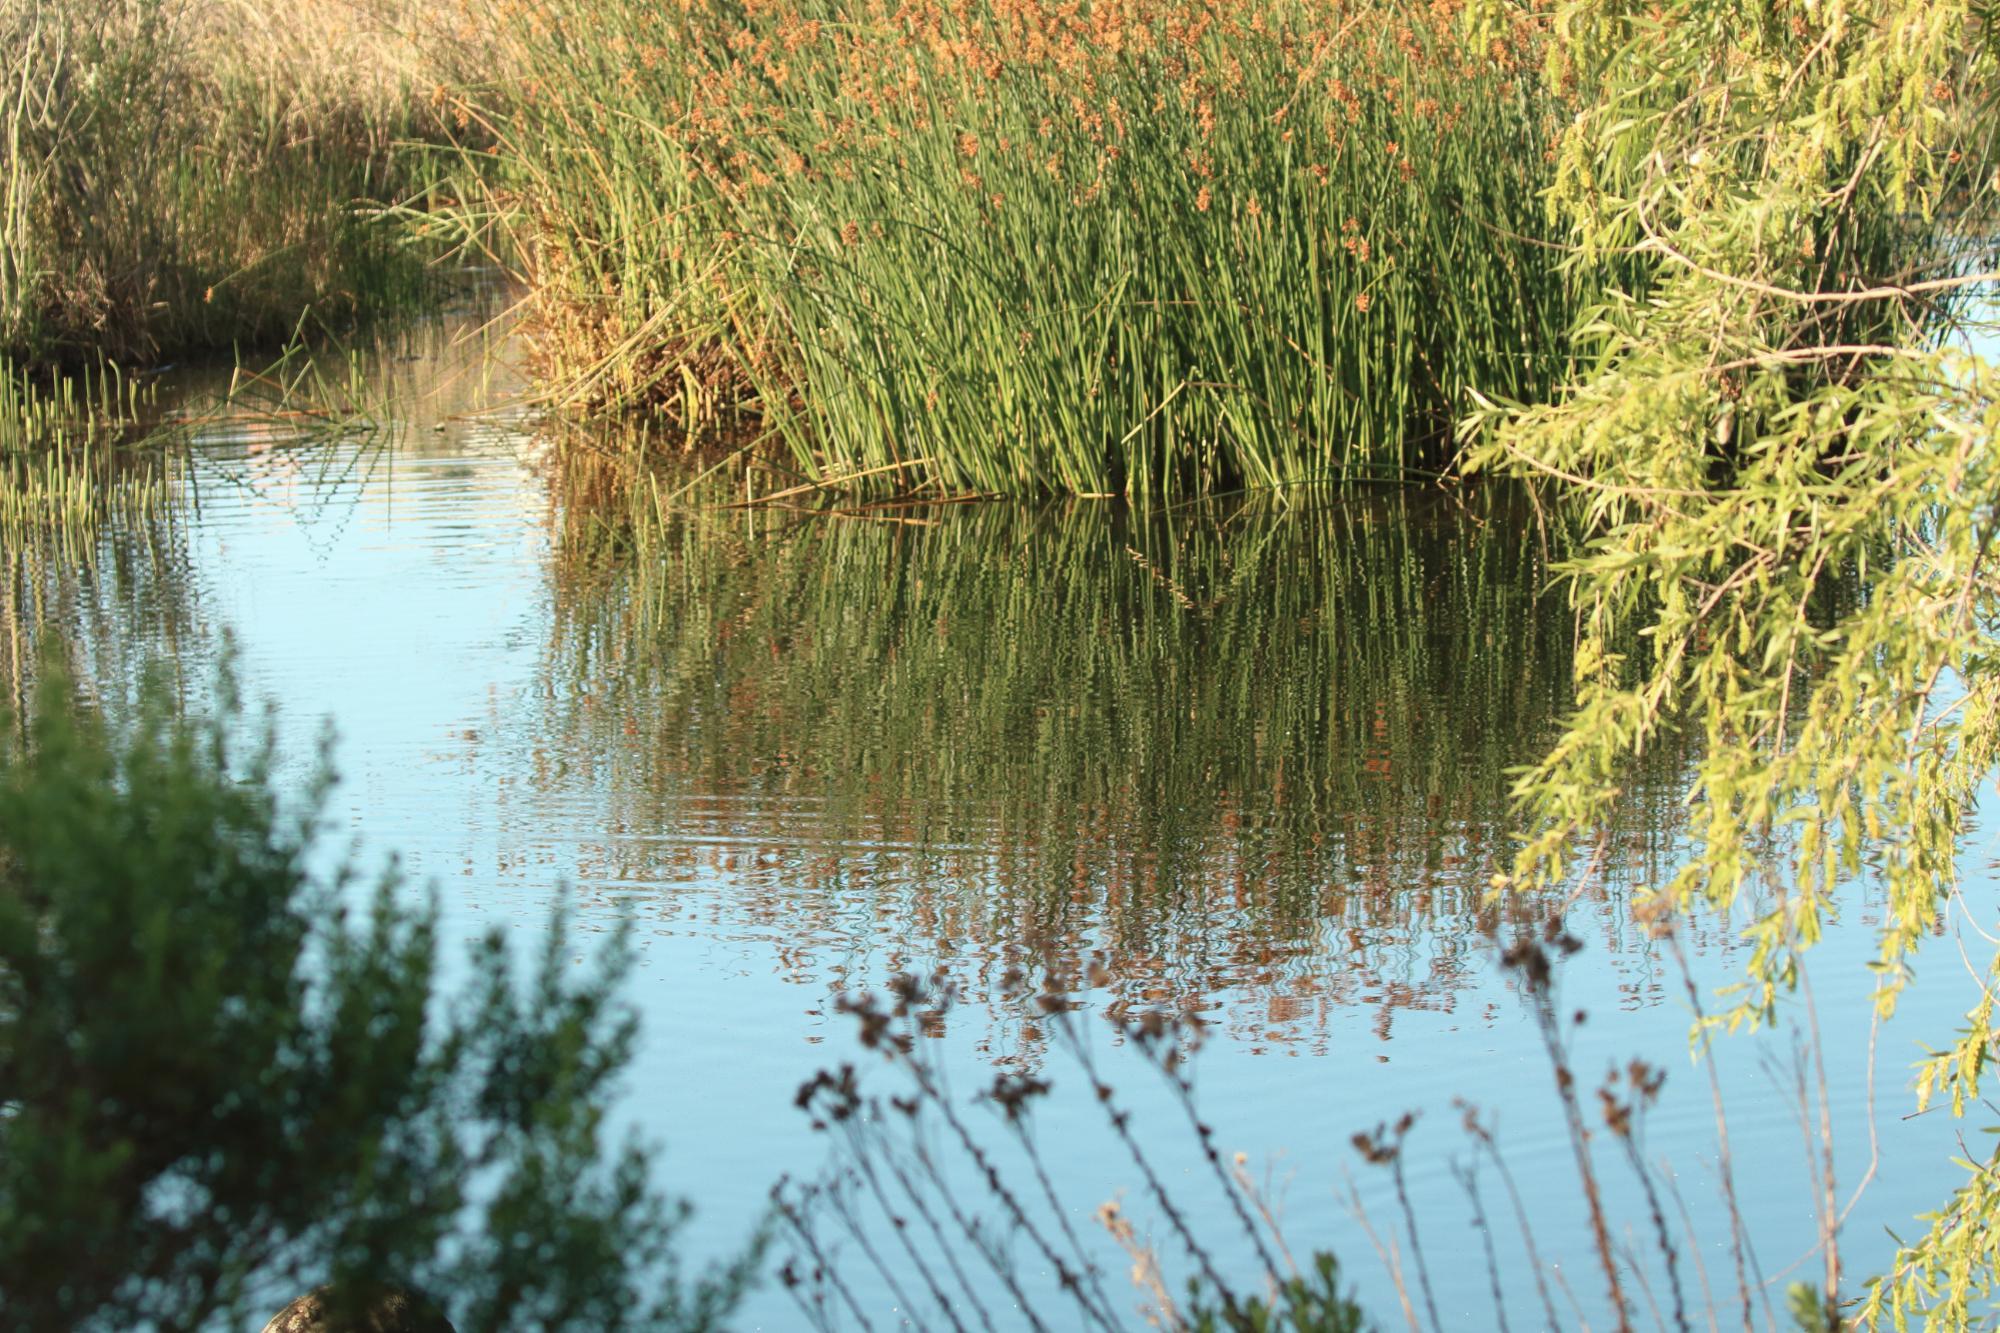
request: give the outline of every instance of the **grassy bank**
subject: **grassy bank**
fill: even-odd
[[[455,36],[398,0],[0,0],[0,534],[17,547],[35,530],[78,541],[110,507],[149,509],[162,496],[159,460],[124,457],[134,441],[159,439],[157,406],[124,369],[230,348],[262,365],[265,349],[286,345],[293,360],[302,340],[432,303],[438,252],[393,206],[441,183],[440,165],[456,160],[431,150],[455,132],[434,92],[448,69]]]
[[[573,405],[655,410],[694,436],[766,432],[813,479],[868,474],[948,492],[1187,493],[1444,469],[1467,388],[1530,400],[1550,391],[1570,363],[1570,326],[1594,281],[1560,269],[1539,198],[1564,101],[1542,89],[1535,22],[1479,33],[1456,6],[1011,3],[838,6],[819,0],[659,7],[634,0],[565,0],[507,11],[493,38],[501,65],[519,72],[518,103],[496,121],[499,181],[535,291],[545,367]]]
[[[395,7],[369,0],[62,0],[0,0],[0,355],[27,365],[160,360],[202,349],[283,340],[303,323],[333,327],[372,312],[408,306],[419,296],[425,267],[402,230],[381,223],[375,202],[399,200],[421,185],[428,158],[406,145],[441,131],[422,82],[427,68]]]

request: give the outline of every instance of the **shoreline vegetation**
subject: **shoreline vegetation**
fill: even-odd
[[[11,0],[0,7],[0,42],[8,52],[0,137],[7,144],[0,216],[0,353],[20,366],[72,368],[107,361],[147,367],[202,352],[283,344],[302,327],[340,329],[364,314],[405,309],[421,298],[425,270],[412,239],[381,222],[382,207],[418,192],[427,158],[416,145],[440,139],[435,110],[417,89],[414,50],[397,51],[389,28],[363,26],[367,10],[329,0],[279,6],[235,0],[91,0],[81,5]]]
[[[161,496],[160,468],[116,459],[179,438],[158,407],[157,374],[189,361],[231,356],[260,374],[296,359],[300,347],[434,307],[449,277],[440,246],[403,220],[404,210],[446,189],[439,171],[458,154],[434,84],[419,84],[437,68],[406,26],[401,0],[307,0],[283,5],[247,0],[0,0],[0,379],[0,515],[13,535],[50,527],[75,537],[111,505],[151,509]]]
[[[643,4],[642,0],[419,6],[403,0],[3,0],[7,95],[0,119],[0,364],[41,381],[340,338],[371,322],[430,310],[468,267],[510,275],[543,406],[553,417],[621,428],[655,461],[687,457],[770,474],[780,498],[939,501],[1052,495],[1150,504],[1231,492],[1462,478],[1465,420],[1483,404],[1553,404],[1591,371],[1619,311],[1645,302],[1663,261],[1657,245],[1578,245],[1556,196],[1582,172],[1574,130],[1606,94],[1554,32],[1555,6],[1488,3],[1066,4],[1013,0]],[[1940,207],[1857,210],[1814,242],[1823,281],[1841,286],[1910,254],[1944,257],[1985,196],[1977,158],[1957,154]],[[1885,328],[1880,307],[1857,303],[1826,337],[1866,346]]]
[[[523,259],[542,364],[567,405],[651,412],[690,439],[763,435],[807,482],[931,495],[1064,494],[1155,499],[1223,490],[1436,474],[1448,470],[1467,389],[1538,400],[1570,372],[1576,314],[1604,292],[1604,271],[1567,268],[1542,202],[1569,99],[1542,91],[1538,22],[1526,13],[1479,41],[1465,35],[1461,7],[1013,3],[657,6],[623,0],[503,8],[495,37],[505,65],[520,72],[518,102],[490,115],[495,179],[514,207],[510,249]]]

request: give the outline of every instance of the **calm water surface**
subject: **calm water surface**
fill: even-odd
[[[499,921],[530,941],[568,885],[585,938],[629,916],[643,947],[631,993],[646,1026],[623,1112],[667,1147],[662,1170],[699,1211],[693,1250],[723,1254],[755,1225],[778,1174],[814,1175],[828,1157],[791,1095],[818,1067],[865,1059],[832,998],[908,971],[944,971],[964,994],[929,1030],[963,1097],[1001,1067],[1038,1072],[1057,1084],[1037,1123],[1061,1190],[1080,1220],[1116,1196],[1147,1218],[1140,1180],[1038,1009],[1000,995],[1010,967],[1074,977],[1086,1040],[1227,1260],[1241,1257],[1170,1097],[1107,1020],[1161,1006],[1200,1013],[1209,1036],[1194,1064],[1201,1105],[1223,1144],[1281,1183],[1294,1245],[1332,1247],[1385,1325],[1399,1319],[1394,1288],[1353,1207],[1402,1247],[1389,1179],[1348,1146],[1353,1132],[1419,1108],[1407,1170],[1444,1325],[1492,1327],[1489,1280],[1451,1162],[1466,1155],[1453,1098],[1488,1109],[1528,1199],[1542,1258],[1570,1280],[1564,1323],[1605,1316],[1546,1054],[1485,933],[1561,905],[1586,947],[1564,973],[1562,1004],[1590,1015],[1575,1039],[1582,1078],[1641,1054],[1671,1071],[1646,1139],[1693,1217],[1719,1298],[1731,1291],[1707,1081],[1686,1055],[1689,1012],[1679,971],[1627,917],[1625,885],[1674,863],[1685,755],[1660,753],[1636,783],[1608,874],[1561,904],[1487,905],[1485,882],[1507,855],[1506,772],[1548,741],[1568,695],[1570,620],[1548,587],[1548,552],[1531,513],[1490,498],[1407,492],[1183,509],[1142,521],[1100,505],[825,518],[736,511],[690,515],[642,555],[613,553],[563,489],[507,378],[474,347],[390,353],[373,372],[394,424],[328,439],[266,417],[204,428],[175,512],[114,526],[81,570],[11,551],[3,603],[16,652],[52,624],[69,633],[112,707],[142,662],[166,660],[196,694],[230,634],[248,693],[272,701],[299,775],[324,718],[339,734],[336,810],[369,864],[396,852],[416,883],[435,883],[451,939]],[[1849,1267],[1867,1271],[1955,1181],[1946,1117],[1908,1118],[1907,1070],[1922,1037],[1942,1037],[1974,994],[1953,939],[1938,940],[1913,996],[1877,1037],[1871,1157],[1868,974],[1874,904],[1859,890],[1813,966],[1844,1198],[1877,1165],[1846,1230]],[[1815,1222],[1790,1072],[1802,1005],[1775,1035],[1733,1043],[1722,1062],[1743,1205],[1766,1278],[1812,1277]],[[1741,961],[1727,923],[1707,922],[1688,938],[1701,985],[1721,985]],[[1517,1328],[1539,1323],[1528,1259],[1509,1226],[1496,1238]],[[1636,1250],[1652,1251],[1632,1177],[1606,1161],[1607,1189]],[[745,1327],[797,1328],[800,1313],[774,1282],[752,1297]],[[896,1295],[859,1267],[849,1277],[879,1327],[899,1322]],[[1991,912],[1990,849],[1982,837],[1965,851],[1974,909]],[[1123,1304],[1125,1262],[1113,1250],[1104,1259]]]

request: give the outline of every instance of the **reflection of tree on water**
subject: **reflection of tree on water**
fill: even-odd
[[[821,520],[758,536],[740,513],[687,517],[609,572],[580,560],[559,566],[536,773],[543,792],[586,782],[608,790],[614,823],[579,871],[586,886],[684,910],[672,886],[720,876],[727,892],[689,895],[709,928],[772,937],[798,980],[860,985],[940,963],[984,990],[1007,967],[1049,967],[1103,990],[1113,1008],[1204,1005],[1249,1041],[1310,1040],[1334,1005],[1377,1004],[1384,1036],[1398,1008],[1450,1008],[1479,952],[1489,875],[1509,855],[1506,769],[1540,752],[1569,698],[1571,622],[1558,597],[1539,600],[1550,570],[1529,516],[1499,502],[1397,496],[1174,513],[1145,523],[1098,508],[1037,517],[1008,506],[954,513],[927,527]],[[1634,828],[1665,828],[1669,810],[1633,805]]]

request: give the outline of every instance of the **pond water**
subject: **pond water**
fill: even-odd
[[[791,1100],[815,1070],[855,1061],[869,1086],[900,1091],[832,1002],[908,971],[949,976],[962,998],[926,1023],[926,1045],[965,1101],[999,1069],[1039,1073],[1055,1086],[1033,1117],[1058,1193],[1102,1261],[1120,1311],[1142,1300],[1091,1215],[1114,1196],[1157,1233],[1161,1220],[1055,1021],[1001,984],[1014,967],[1071,978],[1072,1025],[1227,1268],[1248,1257],[1167,1084],[1125,1043],[1118,1021],[1153,1008],[1198,1013],[1208,1037],[1191,1064],[1201,1111],[1222,1146],[1283,1186],[1285,1230],[1295,1249],[1332,1248],[1384,1327],[1401,1321],[1396,1286],[1368,1233],[1410,1258],[1390,1173],[1355,1154],[1353,1133],[1420,1109],[1404,1167],[1442,1326],[1494,1327],[1491,1278],[1454,1165],[1470,1156],[1453,1099],[1470,1099],[1495,1119],[1565,1325],[1609,1322],[1549,1058],[1490,936],[1560,908],[1584,946],[1560,979],[1581,1079],[1642,1055],[1670,1074],[1643,1145],[1686,1212],[1718,1304],[1734,1294],[1708,1075],[1688,1057],[1689,1004],[1680,966],[1627,916],[1627,886],[1674,862],[1686,756],[1663,750],[1638,778],[1606,872],[1562,902],[1489,904],[1486,881],[1508,855],[1507,772],[1548,742],[1569,693],[1570,617],[1549,587],[1551,540],[1531,508],[1490,495],[1380,490],[1184,508],[1142,519],[1109,506],[982,506],[827,517],[711,508],[673,522],[641,552],[607,552],[519,402],[504,343],[441,337],[383,354],[370,371],[387,423],[377,432],[309,432],[269,414],[202,427],[166,511],[111,524],[86,562],[12,550],[0,599],[16,655],[51,626],[65,631],[108,700],[148,661],[166,662],[195,695],[231,636],[247,694],[272,701],[298,776],[323,719],[338,731],[336,812],[370,865],[395,852],[416,884],[435,884],[450,940],[497,922],[532,941],[567,885],[585,944],[623,919],[635,923],[642,963],[628,990],[645,1027],[621,1114],[665,1147],[662,1172],[697,1209],[693,1254],[727,1254],[764,1215],[773,1181],[822,1171],[829,1147]],[[1843,1201],[1866,1179],[1843,1236],[1849,1272],[1869,1272],[1954,1183],[1955,1126],[1942,1113],[1909,1119],[1908,1066],[1974,998],[1956,940],[1939,939],[1904,1010],[1871,1037],[1868,972],[1875,904],[1862,888],[1816,955],[1812,972]],[[1730,1042],[1719,1061],[1742,1212],[1773,1284],[1817,1274],[1815,1205],[1794,1085],[1801,1000],[1776,1032]],[[1598,1144],[1613,1219],[1665,1310],[1668,1296],[1636,1178]],[[1518,1226],[1495,1224],[1493,1240],[1514,1326],[1545,1322]],[[1742,963],[1728,923],[1707,922],[1684,936],[1697,988],[1709,992]],[[845,1274],[875,1328],[937,1322],[859,1262]],[[778,1283],[752,1295],[743,1328],[799,1328],[804,1316]],[[1992,848],[1968,846],[1969,903],[1990,907]],[[994,1326],[1022,1323],[989,1281]],[[946,1167],[970,1200],[979,1180],[962,1159]],[[1017,1241],[1027,1280],[1047,1285],[1045,1266]],[[1488,1172],[1487,1211],[1508,1212]]]

